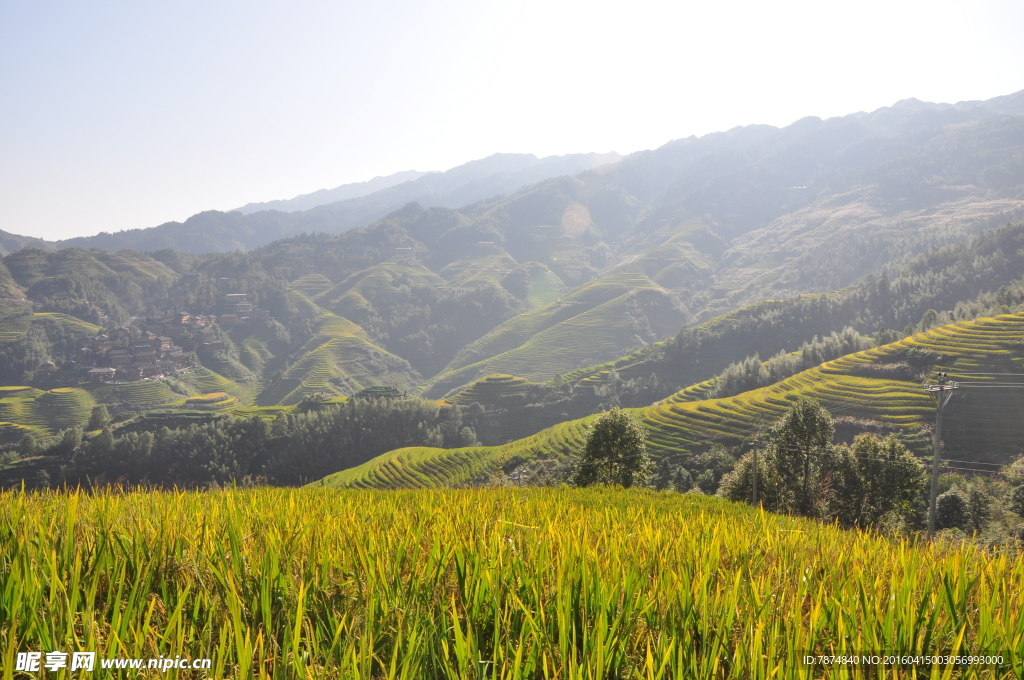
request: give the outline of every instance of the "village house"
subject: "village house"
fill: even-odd
[[[108,364],[112,367],[116,367],[128,365],[132,364],[132,356],[124,349],[115,349],[107,353]]]
[[[140,380],[142,376],[142,369],[135,365],[117,367],[116,376],[118,381],[128,382]]]
[[[89,369],[87,373],[89,380],[93,382],[108,382],[114,378],[117,369],[110,367],[99,367],[95,368]]]

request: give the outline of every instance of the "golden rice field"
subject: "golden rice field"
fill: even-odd
[[[96,651],[100,658],[176,656],[213,659],[210,672],[174,671],[141,677],[275,678],[656,679],[836,677],[1019,678],[1024,647],[1024,563],[1014,555],[985,552],[971,545],[919,545],[773,515],[709,497],[607,489],[489,489],[403,492],[266,488],[207,492],[56,493],[0,493],[0,656],[5,680],[26,676],[12,672],[18,651]],[[879,670],[859,676],[850,668],[809,673],[799,662],[805,653],[807,652],[1002,653],[1005,663],[1000,668]]]

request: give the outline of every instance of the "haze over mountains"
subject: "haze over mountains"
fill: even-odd
[[[80,237],[54,242],[0,232],[0,247],[6,253],[28,244],[49,249],[68,247],[100,248],[113,251],[127,249],[146,251],[168,248],[196,254],[251,249],[273,241],[306,232],[336,233],[367,224],[414,200],[426,206],[460,207],[493,196],[513,192],[525,185],[552,177],[573,174],[620,160],[620,154],[612,152],[575,154],[538,158],[532,154],[497,154],[461,165],[444,172],[407,171],[280,201],[248,205],[234,211],[209,211],[197,214],[184,223],[170,222],[156,227]]]
[[[264,202],[249,203],[234,211],[249,214],[265,210],[276,210],[284,212],[292,212],[309,209],[321,205],[363,196],[406,182],[413,181],[428,173],[414,170],[407,170],[384,176],[378,176],[368,181],[346,184],[330,189],[321,189],[317,191],[297,196],[291,199],[275,200]]]
[[[600,196],[588,209],[595,225],[636,226],[639,237],[661,220],[699,218],[715,223],[715,231],[726,243],[780,220],[779,228],[789,229],[824,220],[838,211],[828,208],[831,201],[845,206],[840,221],[844,229],[896,214],[910,214],[940,203],[950,203],[945,220],[973,219],[980,199],[1013,199],[1021,182],[1020,139],[1024,92],[980,102],[936,104],[909,99],[876,111],[825,120],[806,118],[782,129],[759,124],[673,141],[657,149],[630,154],[609,171],[582,179],[587,186],[600,188]],[[616,162],[617,154],[584,154],[540,159],[528,154],[498,154],[440,173],[432,173],[366,194],[303,209],[309,203],[373,188],[386,178],[272,203],[285,210],[260,210],[253,204],[234,212],[206,211],[180,223],[48,243],[11,234],[0,235],[0,244],[7,253],[28,243],[49,249],[69,246],[148,251],[167,248],[193,253],[247,250],[304,232],[336,233],[365,225],[412,200],[426,206],[463,207],[496,196],[531,190],[523,185]],[[1013,209],[1012,201],[992,209]]]
[[[512,192],[527,184],[534,183],[550,177],[575,174],[582,171],[620,160],[622,155],[613,152],[602,154],[597,153],[575,154],[538,158],[532,154],[498,153],[483,159],[472,161],[443,172],[430,172],[406,171],[360,183],[343,185],[330,190],[322,190],[287,200],[248,204],[237,210],[245,215],[268,209],[293,212],[380,192],[375,200],[387,203],[416,201],[426,206],[459,207],[493,195]],[[396,186],[393,191],[382,191]]]

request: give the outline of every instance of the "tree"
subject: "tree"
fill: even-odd
[[[970,514],[970,501],[968,496],[958,488],[955,487],[937,497],[936,504],[936,525],[938,529],[949,529],[954,528],[966,531],[970,528],[971,519]]]
[[[29,458],[35,456],[39,451],[39,447],[36,439],[31,432],[27,432],[20,440],[18,450],[20,457],[25,458]]]
[[[1024,516],[1024,484],[1013,487],[1010,496],[1010,509],[1020,515]]]
[[[107,426],[110,422],[110,416],[107,407],[101,404],[92,409],[91,415],[86,429],[89,431],[101,430]]]
[[[877,525],[886,514],[895,511],[905,514],[910,513],[912,504],[925,487],[927,474],[924,467],[903,444],[891,435],[885,439],[867,433],[856,436],[852,446],[840,445],[822,461],[822,483],[827,491],[828,513],[843,525],[864,527]]]
[[[646,430],[637,418],[629,412],[618,408],[614,408],[600,415],[587,431],[584,450],[577,463],[572,482],[579,486],[588,486],[594,484],[616,484],[626,487],[641,486],[647,483],[653,467],[646,451]]]
[[[683,493],[691,490],[694,484],[690,472],[686,469],[682,467],[677,467],[673,474],[671,481],[671,488],[678,492]]]
[[[659,491],[664,490],[670,487],[672,482],[672,478],[675,468],[669,458],[665,457],[658,463],[657,469],[653,476],[652,483],[654,489]]]
[[[822,459],[832,447],[835,429],[831,415],[814,399],[801,397],[790,409],[782,419],[771,428],[768,434],[769,446],[769,458],[773,463],[781,485],[782,501],[789,511],[808,516],[817,514],[819,502],[817,480]]]
[[[767,448],[757,450],[758,504],[770,511],[783,512],[787,506],[783,501],[783,497],[781,481],[776,469],[773,451]],[[753,498],[753,483],[754,461],[753,451],[741,457],[733,470],[722,477],[718,490],[717,495],[735,502],[751,503]]]

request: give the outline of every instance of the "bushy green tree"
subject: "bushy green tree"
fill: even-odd
[[[937,529],[959,529],[966,532],[971,529],[970,498],[960,489],[955,487],[937,497],[936,502],[936,510],[935,517]]]
[[[827,489],[828,514],[845,526],[875,526],[889,513],[895,511],[905,515],[910,513],[914,501],[924,489],[927,476],[925,468],[908,449],[893,436],[881,439],[874,435],[865,433],[857,436],[851,446],[839,445],[823,462],[822,483]]]
[[[831,414],[815,400],[801,397],[778,423],[771,428],[768,434],[768,459],[778,477],[780,501],[786,511],[809,516],[820,514],[820,500],[818,480],[823,459],[832,447],[835,429]]]
[[[626,487],[641,486],[647,483],[653,467],[646,451],[646,429],[630,411],[614,408],[600,415],[588,430],[584,450],[578,460],[572,479],[577,486],[588,486],[594,484],[616,484]]]
[[[1009,508],[1019,515],[1024,516],[1024,483],[1013,487],[1010,493],[1010,501]]]
[[[694,484],[692,477],[689,471],[682,467],[677,467],[674,472],[671,479],[671,488],[676,491],[682,493],[689,491],[693,488]]]
[[[19,443],[18,450],[20,457],[27,458],[37,455],[39,448],[36,438],[31,432],[27,432],[21,439]]]
[[[92,409],[90,419],[86,428],[89,431],[101,430],[107,426],[110,422],[110,416],[107,407],[101,404]]]
[[[786,512],[788,495],[784,492],[781,478],[774,464],[774,458],[770,448],[760,448],[757,453],[757,470],[758,504],[768,510],[778,512]],[[753,497],[753,484],[755,456],[753,451],[742,455],[733,470],[723,477],[716,494],[736,502],[752,503]]]

